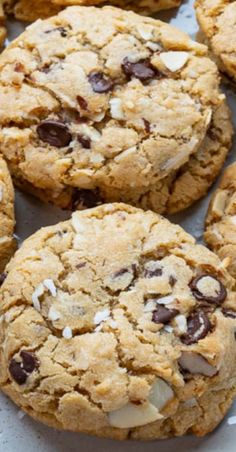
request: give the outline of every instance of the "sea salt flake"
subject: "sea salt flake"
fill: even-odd
[[[66,339],[71,339],[73,335],[72,332],[71,328],[67,326],[63,329],[62,334],[62,336]]]
[[[180,51],[171,51],[167,52],[160,53],[160,57],[165,66],[172,72],[174,72],[182,68],[188,60],[189,56],[188,52]]]
[[[179,330],[181,333],[185,333],[187,330],[187,324],[186,317],[183,315],[179,315],[175,317],[175,321]]]
[[[94,323],[95,325],[99,325],[102,322],[106,320],[110,317],[110,310],[108,309],[104,309],[103,311],[99,311],[95,314],[94,319]]]

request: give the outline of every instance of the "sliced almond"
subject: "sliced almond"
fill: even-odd
[[[152,386],[149,397],[149,401],[160,411],[174,396],[174,393],[172,389],[169,384],[164,381],[164,380],[160,378],[156,378],[156,379]]]
[[[212,207],[212,212],[219,218],[221,218],[224,213],[226,203],[227,199],[227,191],[221,190],[219,190],[216,194],[213,200]]]
[[[144,404],[140,405],[136,405],[129,402],[126,405],[119,409],[108,413],[108,419],[111,426],[118,428],[131,428],[140,426],[148,424],[162,418],[162,416],[154,405],[148,402]]]
[[[189,56],[188,52],[180,51],[171,51],[167,52],[161,52],[160,57],[165,66],[172,72],[174,72],[182,68],[186,63],[189,57]]]
[[[179,363],[182,368],[182,369],[186,370],[192,374],[200,374],[206,376],[212,377],[213,376],[217,373],[217,369],[213,366],[204,358],[199,354],[194,352],[187,352],[183,351],[181,356],[179,360]]]

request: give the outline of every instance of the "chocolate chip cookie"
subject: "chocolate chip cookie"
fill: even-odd
[[[16,248],[16,244],[13,238],[14,222],[14,193],[10,175],[6,164],[0,156],[0,286],[5,278],[5,273],[2,273],[6,264]]]
[[[195,240],[178,226],[150,211],[146,212],[124,204],[107,204],[93,209],[75,212],[70,220],[41,230],[26,240],[6,269],[7,275],[0,291],[1,326],[0,331],[0,381],[2,390],[31,416],[53,427],[119,439],[151,439],[178,436],[190,431],[198,435],[204,435],[216,427],[229,407],[236,392],[236,357],[235,336],[236,318],[235,295],[232,288],[234,282],[217,256],[204,247],[195,244]]]
[[[18,19],[26,21],[33,21],[39,18],[44,18],[49,17],[57,13],[64,8],[71,5],[88,6],[98,6],[111,5],[126,9],[131,9],[142,14],[149,14],[154,13],[160,10],[176,7],[179,5],[181,0],[38,0],[34,2],[34,6],[32,9],[32,2],[28,0],[3,0],[4,7],[6,12],[14,15]]]
[[[201,148],[217,112],[224,102],[224,96],[219,90],[219,80],[216,66],[206,55],[206,47],[192,41],[183,33],[164,23],[115,8],[72,7],[66,9],[53,18],[35,23],[3,52],[0,58],[0,131],[1,149],[19,186],[63,207],[81,208],[94,206],[106,201],[123,201],[152,208],[155,204],[155,190],[159,194],[159,186],[167,187],[166,176],[176,180],[176,175]],[[221,138],[215,138],[215,148],[221,147]],[[175,181],[166,190],[173,192]],[[230,129],[230,119],[227,123]]]
[[[206,219],[206,223],[205,240],[209,247],[218,254],[220,258],[224,261],[228,268],[228,270],[235,279],[236,277],[236,162],[226,169],[218,188],[213,195],[208,211]]]
[[[201,37],[209,46],[211,52],[221,71],[223,71],[235,84],[236,78],[236,58],[235,54],[236,40],[236,32],[235,28],[236,14],[236,2],[228,0],[196,0],[195,4],[197,16],[200,26],[202,35]]]

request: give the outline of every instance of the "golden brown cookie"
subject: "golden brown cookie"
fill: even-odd
[[[206,47],[194,42],[185,34],[162,22],[115,8],[96,8],[72,7],[45,21],[38,21],[9,46],[0,58],[0,129],[1,149],[8,163],[17,184],[63,207],[88,207],[108,201],[123,201],[159,211],[177,211],[190,204],[204,193],[216,175],[230,145],[231,126],[223,95],[219,89],[219,78],[216,66],[207,56]],[[208,179],[201,176],[206,165],[201,160],[204,153],[206,161],[213,152],[216,156],[215,163]],[[185,189],[185,172],[189,178],[195,172],[197,180],[193,186],[193,193],[184,196],[181,192]],[[216,131],[222,128],[221,115],[224,123],[225,130],[222,134]]]
[[[0,272],[3,272],[5,266],[11,256],[15,250],[16,244],[13,235],[14,226],[15,222],[14,217],[14,193],[11,178],[6,164],[0,156]],[[4,274],[0,274],[0,286],[4,278]]]
[[[226,169],[218,188],[213,195],[206,218],[206,230],[204,236],[206,242],[211,249],[217,253],[222,260],[225,259],[228,270],[235,279],[236,277],[236,163],[234,163]]]
[[[236,78],[236,57],[235,53],[236,45],[236,30],[235,26],[236,16],[236,1],[224,0],[196,0],[195,7],[202,34],[201,39],[203,39],[205,43],[209,45],[209,48],[214,58],[218,65],[219,69],[228,75],[235,84]]]
[[[201,245],[196,245],[195,240],[178,226],[151,211],[146,212],[124,204],[107,204],[96,208],[74,213],[71,220],[41,230],[26,240],[6,269],[7,275],[0,292],[1,325],[0,332],[0,387],[24,410],[36,419],[54,427],[118,439],[151,439],[178,436],[190,431],[198,435],[204,435],[216,427],[229,407],[236,392],[236,354],[235,339],[236,317],[235,292],[231,291],[234,283],[217,256]]]

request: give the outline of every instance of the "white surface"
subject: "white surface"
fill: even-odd
[[[111,452],[163,452],[236,452],[236,425],[228,425],[227,418],[236,415],[236,403],[218,429],[210,435],[202,439],[191,436],[170,440],[156,441],[147,443],[137,442],[120,442],[109,440],[103,440],[86,436],[86,435],[63,432],[58,432],[34,421],[27,415],[22,418],[18,415],[19,409],[1,393],[0,398],[0,452]],[[32,197],[17,193],[16,202],[16,210],[17,226],[16,233],[21,241],[34,232],[40,227],[56,223],[61,220],[68,218],[69,214],[49,205],[45,205]],[[181,214],[173,216],[171,220],[181,224],[185,229],[193,234],[197,240],[201,242],[203,227],[203,221],[209,200],[209,196]],[[192,6],[192,0],[184,4],[177,10],[159,14],[158,18],[169,21],[174,25],[189,33],[193,37],[197,30],[197,26]],[[235,96],[229,88],[225,88],[226,93],[236,121],[236,103]],[[17,35],[23,27],[15,22],[10,25],[11,38]],[[235,144],[228,159],[227,164],[234,160]]]

